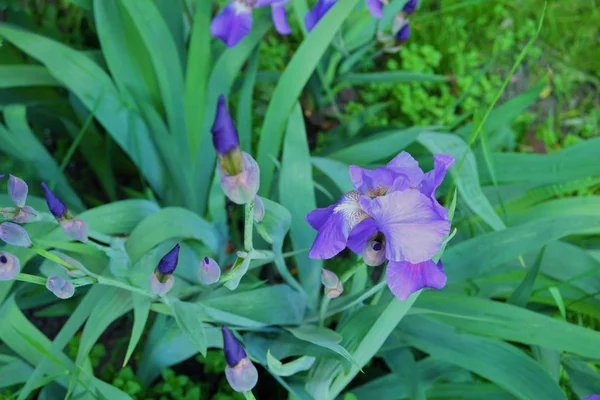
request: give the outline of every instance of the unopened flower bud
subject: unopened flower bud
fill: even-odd
[[[218,165],[218,170],[221,178],[220,181],[222,189],[227,197],[233,202],[237,204],[245,204],[251,201],[258,191],[260,184],[260,170],[258,165],[254,159],[248,153],[241,153],[243,160],[243,169],[238,175],[226,175],[220,165]]]
[[[343,284],[335,273],[326,269],[322,269],[322,274],[321,281],[325,288],[325,293],[328,298],[335,298],[340,296],[343,292]]]
[[[18,258],[11,254],[6,252],[0,251],[0,281],[12,280],[16,278],[20,272],[20,263]]]
[[[399,30],[396,34],[396,39],[400,42],[405,42],[409,39],[410,35],[410,26],[408,22],[406,22]]]
[[[170,291],[174,283],[174,279],[173,274],[177,266],[180,247],[177,243],[166,255],[162,257],[150,279],[150,288],[151,292],[162,297],[169,291]]]
[[[58,276],[52,276],[48,278],[46,285],[47,289],[57,296],[58,298],[65,299],[71,298],[74,294],[75,290],[73,284],[69,281],[62,278]]]
[[[220,279],[221,274],[221,270],[217,262],[213,259],[209,257],[204,257],[200,265],[198,272],[199,279],[202,284],[208,285],[212,284],[216,282]]]
[[[247,356],[245,351],[240,343],[226,327],[222,327],[223,341],[223,347],[227,364],[225,371],[226,377],[230,385],[235,391],[243,393],[250,391],[255,387],[258,381],[258,372],[253,364]]]
[[[14,203],[18,208],[23,208],[25,205],[28,193],[28,187],[25,181],[10,174],[8,186],[8,191],[9,195]]]
[[[406,14],[412,14],[415,10],[417,6],[418,2],[418,0],[408,0],[403,7],[402,12],[404,12]]]
[[[88,238],[88,230],[87,223],[77,218],[73,218],[70,212],[66,206],[48,187],[45,183],[41,184],[45,196],[46,202],[50,211],[60,224],[62,229],[71,238],[83,242],[87,242]]]
[[[18,225],[10,222],[5,222],[0,224],[0,239],[8,244],[20,247],[30,247],[32,243],[25,229]]]
[[[29,206],[26,206],[22,208],[14,207],[7,207],[0,210],[4,218],[21,224],[25,223],[29,223],[37,220],[38,215],[36,210]]]
[[[255,196],[254,198],[253,217],[256,222],[260,223],[264,219],[265,213],[265,209],[264,204],[262,200],[259,196]]]

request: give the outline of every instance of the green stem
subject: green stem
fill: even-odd
[[[23,273],[19,273],[15,279],[18,281],[21,281],[35,284],[45,286],[47,281],[45,278],[34,275],[27,274]]]
[[[43,257],[50,260],[55,262],[64,267],[68,270],[71,271],[77,270],[75,267],[63,260],[59,257],[56,255],[51,253],[39,246],[35,244],[32,244],[30,248],[38,254]]]
[[[344,284],[356,273],[361,266],[363,266],[364,263],[361,258],[359,261],[354,264],[341,276],[340,281]],[[319,326],[324,326],[326,316],[328,307],[331,299],[325,295],[324,295],[322,299],[319,316]]]
[[[244,395],[247,400],[256,400],[256,399],[252,392],[250,391],[246,392],[245,391]]]
[[[132,292],[140,294],[144,296],[149,297],[153,299],[157,297],[157,296],[148,292],[144,290],[119,281],[114,279],[105,277],[98,275],[93,274],[91,275],[98,280],[98,284],[120,288]]]
[[[323,327],[324,325],[328,307],[331,299],[329,297],[325,296],[324,296],[321,303],[319,318],[319,326]]]
[[[244,237],[244,248],[246,252],[250,253],[253,249],[253,231],[254,215],[253,216],[254,201],[253,200],[245,205],[245,214]]]

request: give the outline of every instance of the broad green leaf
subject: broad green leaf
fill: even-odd
[[[211,118],[205,112],[207,97],[206,93],[212,60],[211,53],[211,37],[209,29],[211,16],[211,10],[212,2],[202,1],[195,1],[196,11],[194,18],[189,47],[189,52],[186,71],[185,88],[185,114],[187,125],[187,133],[192,156],[194,155],[200,143],[201,134],[204,118]]]
[[[559,199],[555,199],[544,202],[535,206],[521,214],[515,214],[510,217],[510,222],[515,224],[532,221],[542,218],[557,217],[580,216],[600,217],[600,196],[581,196],[579,197],[571,197]],[[600,225],[589,229],[584,233],[592,234],[596,234],[600,233]]]
[[[519,153],[494,153],[491,157],[496,168],[498,183],[532,182],[539,183],[551,183],[562,182],[600,175],[600,166],[597,160],[597,155],[600,151],[600,138],[594,138],[546,155]],[[490,182],[490,178],[484,167],[479,169],[483,184]]]
[[[315,357],[305,356],[301,357],[289,362],[283,363],[272,355],[269,350],[267,353],[267,364],[269,369],[273,374],[284,377],[291,376],[299,372],[305,371],[309,369],[314,363],[316,359]]]
[[[193,356],[198,353],[198,348],[182,331],[178,326],[173,318],[169,318],[163,315],[159,315],[154,322],[144,346],[144,351],[138,367],[137,375],[146,385],[150,384],[160,373],[164,369],[181,362]],[[206,344],[208,348],[217,347],[222,347],[222,339],[220,329],[215,327],[207,326],[205,330],[207,340]]]
[[[277,85],[268,107],[260,136],[257,161],[261,168],[261,185],[260,194],[266,197],[270,193],[274,170],[273,158],[278,159],[285,123],[295,104],[301,92],[339,28],[359,0],[340,0],[327,13],[302,43],[293,56]]]
[[[427,396],[430,398],[459,398],[462,400],[479,400],[483,399],[490,400],[512,400],[516,398],[496,385],[488,383],[476,382],[462,383],[446,383],[434,384],[427,392]]]
[[[170,0],[153,0],[154,3],[159,13],[165,21],[180,59],[179,63],[183,66],[186,54],[184,32],[184,2],[173,2]]]
[[[0,89],[19,87],[55,86],[62,86],[60,82],[53,78],[44,66],[28,65],[2,65],[0,68]]]
[[[497,338],[513,342],[537,345],[593,358],[600,359],[600,332],[579,326],[519,307],[476,297],[431,291],[423,294],[414,308],[431,314],[431,318],[441,321],[462,331],[489,337]]]
[[[468,150],[467,145],[462,139],[455,135],[444,133],[421,133],[418,138],[419,142],[434,154],[439,153],[449,154],[457,160],[461,159],[466,150],[467,154],[458,177],[455,177],[456,171],[456,166],[450,169],[450,173],[456,182],[461,199],[466,202],[470,209],[481,218],[496,231],[504,229],[505,225],[481,190],[480,186],[476,160],[472,152]]]
[[[191,211],[181,208],[172,207],[165,208],[149,216],[136,226],[127,240],[126,246],[131,258],[132,264],[137,263],[141,257],[153,248],[169,239],[176,238],[180,238],[181,240],[192,239],[200,241],[215,253],[217,253],[220,245],[218,233],[212,225]]]
[[[18,358],[14,358],[11,362],[4,363],[0,368],[0,389],[8,387],[14,385],[23,383],[27,381],[28,377],[32,374],[33,370],[31,366],[22,360]]]
[[[518,256],[538,249],[543,245],[568,235],[584,232],[600,224],[600,218],[576,216],[572,217],[546,218],[514,227],[510,227],[502,231],[488,233],[449,247],[444,256],[445,268],[448,272],[448,282],[456,282],[478,276],[484,272],[511,260],[515,260]]]
[[[295,337],[299,339],[328,349],[338,354],[353,363],[357,364],[350,353],[345,348],[339,344],[342,340],[342,336],[336,332],[326,328],[309,325],[303,325],[293,328],[287,328],[288,331]]]
[[[420,291],[412,294],[406,301],[400,301],[392,297],[382,310],[381,314],[370,324],[363,322],[359,323],[360,318],[353,316],[351,322],[348,322],[340,331],[344,337],[344,340],[354,340],[354,349],[350,352],[359,365],[352,365],[351,370],[347,373],[341,372],[333,382],[331,389],[332,395],[337,396],[351,382],[358,373],[376,354],[397,325],[404,317],[420,294]]]
[[[534,287],[535,281],[539,273],[546,247],[543,247],[540,252],[534,264],[529,269],[525,278],[517,288],[511,295],[507,302],[514,305],[521,307],[526,307]]]
[[[156,191],[162,194],[164,187],[162,165],[157,152],[150,139],[148,129],[133,107],[127,104],[114,86],[109,76],[96,64],[86,56],[53,40],[12,27],[5,24],[0,24],[0,35],[31,56],[44,64],[55,79],[62,83],[65,87],[79,97],[89,110],[96,109],[96,116],[98,120],[117,143],[131,158]]]
[[[418,82],[446,82],[449,78],[445,76],[419,72],[405,71],[387,71],[385,72],[361,73],[349,73],[341,76],[336,80],[345,84],[367,84],[376,82],[377,83],[395,83]]]
[[[184,334],[191,340],[202,355],[206,356],[207,348],[207,339],[204,327],[204,321],[206,318],[203,308],[197,304],[172,299],[170,302],[170,306],[177,324]]]
[[[259,323],[263,326],[272,325],[296,325],[301,323],[305,314],[306,302],[300,294],[286,285],[274,285],[243,292],[234,292],[230,294],[222,296],[204,299],[201,304],[206,307],[225,312]]]
[[[424,400],[425,396],[424,387],[421,383],[421,379],[419,375],[419,368],[418,368],[413,355],[411,349],[407,347],[403,347],[389,351],[379,352],[387,365],[396,376],[400,384],[405,388],[409,398],[415,400]]]
[[[570,385],[575,393],[582,398],[600,393],[600,376],[597,370],[592,368],[588,363],[577,357],[567,355],[563,357],[562,364],[570,380]]]
[[[316,157],[312,157],[312,164],[316,167],[333,181],[342,193],[353,190],[353,186],[349,176],[349,165],[338,161],[325,158]]]
[[[303,115],[300,105],[298,103],[290,115],[283,148],[282,165],[279,183],[279,197],[281,204],[289,210],[292,216],[292,221],[290,233],[294,249],[310,248],[317,233],[306,223],[306,215],[316,208],[310,153],[307,141]],[[308,297],[310,307],[316,308],[321,288],[320,277],[323,264],[321,260],[311,260],[305,252],[295,256],[300,281]]]
[[[240,97],[237,108],[237,127],[239,135],[240,147],[245,152],[251,153],[252,149],[251,149],[253,129],[253,99],[257,73],[258,69],[259,53],[258,48],[251,58],[246,69],[244,80],[240,92]]]
[[[151,301],[146,297],[135,293],[131,293],[133,303],[134,319],[131,336],[123,363],[123,367],[127,364],[143,333],[149,314]]]
[[[421,351],[474,372],[501,387],[518,398],[526,400],[535,399],[562,400],[566,398],[561,389],[543,369],[532,359],[520,350],[515,347],[504,342],[462,333],[454,327],[419,316],[409,316],[399,326],[398,331],[400,338]]]
[[[67,179],[60,169],[58,164],[53,157],[39,140],[30,128],[27,119],[27,111],[25,106],[19,105],[12,105],[4,108],[3,113],[8,128],[10,132],[4,130],[4,126],[0,125],[0,136],[4,137],[8,135],[18,143],[17,151],[10,153],[14,157],[31,164],[41,179],[56,184],[55,189],[58,195],[68,204],[77,210],[83,210],[85,207],[77,194],[70,186]]]

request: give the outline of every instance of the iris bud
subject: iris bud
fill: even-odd
[[[325,288],[325,293],[328,298],[336,298],[340,296],[343,292],[343,285],[337,275],[331,271],[323,268],[322,273],[321,281]]]
[[[204,257],[200,265],[198,272],[199,279],[202,284],[208,285],[212,284],[216,282],[220,279],[221,274],[221,270],[217,262],[213,259],[209,257]]]
[[[64,232],[72,239],[87,243],[88,237],[88,230],[87,223],[77,218],[73,218],[70,212],[66,206],[48,187],[45,183],[41,184],[43,190],[48,208],[52,214],[59,223]]]
[[[412,14],[415,10],[417,6],[418,2],[418,0],[408,0],[403,7],[402,12],[404,12],[406,14]]]
[[[73,284],[69,281],[62,278],[58,276],[52,276],[48,278],[46,285],[47,289],[57,296],[58,298],[65,299],[71,298],[74,294],[75,290]]]
[[[226,377],[230,385],[235,391],[243,393],[250,391],[255,387],[258,381],[258,372],[256,368],[247,356],[245,351],[240,343],[226,327],[222,327],[223,341],[223,347],[227,364],[225,371]]]
[[[0,251],[0,281],[4,281],[11,280],[15,279],[20,272],[20,262],[18,258],[11,254],[6,252]]]
[[[8,244],[20,247],[30,247],[32,243],[25,229],[18,225],[10,222],[5,222],[0,224],[0,239]]]
[[[168,292],[170,291],[174,283],[174,279],[173,274],[177,266],[180,247],[179,243],[166,254],[166,255],[162,257],[150,278],[150,288],[151,292],[162,297]]]

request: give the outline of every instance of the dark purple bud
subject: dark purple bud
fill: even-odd
[[[410,35],[410,27],[408,21],[398,32],[396,35],[396,39],[400,42],[405,42],[409,39]]]
[[[236,128],[227,108],[226,98],[222,94],[218,100],[217,110],[214,122],[211,131],[213,135],[213,142],[216,152],[220,155],[224,155],[239,148],[239,144],[238,133]]]
[[[402,10],[404,13],[408,14],[412,14],[415,10],[417,6],[418,2],[418,0],[408,0],[405,4]]]
[[[59,220],[67,215],[68,211],[66,206],[48,187],[43,181],[41,185],[44,192],[46,202],[50,211],[54,217]]]
[[[244,359],[247,358],[247,354],[240,343],[233,335],[228,329],[227,327],[223,326],[222,328],[223,342],[223,347],[227,363],[230,367],[234,367]]]
[[[178,243],[174,248],[169,251],[158,263],[157,270],[160,274],[165,275],[171,275],[175,270],[177,266],[179,253],[180,249],[180,245]]]

